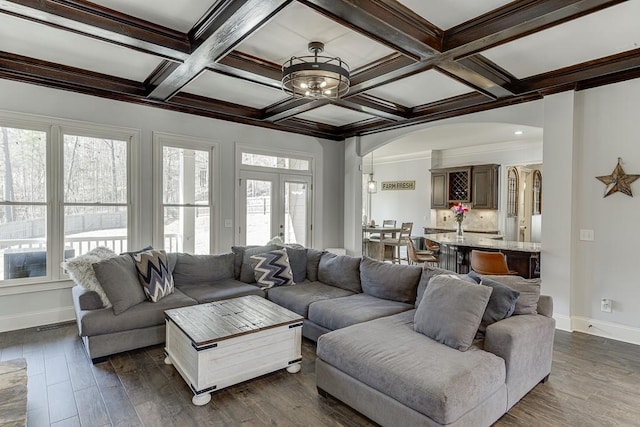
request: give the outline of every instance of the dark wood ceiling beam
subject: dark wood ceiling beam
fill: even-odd
[[[83,0],[2,0],[0,4],[0,11],[14,16],[57,28],[65,29],[72,32],[146,53],[160,56],[171,61],[181,62],[188,58],[191,47],[187,35],[152,23],[135,18]]]
[[[397,121],[407,119],[409,112],[407,108],[381,99],[370,95],[363,94],[344,99],[338,100],[333,104],[356,111],[365,113],[392,121]]]
[[[609,7],[627,0],[518,0],[510,3],[450,29],[444,32],[443,53],[454,54],[454,59],[473,54],[501,44],[551,27]]]
[[[443,31],[438,28],[396,1],[388,0],[371,0],[367,1],[351,0],[300,0],[300,2],[310,7],[335,21],[412,58],[418,60],[426,58],[441,50]]]
[[[474,56],[457,61],[446,60],[439,63],[437,69],[464,84],[469,86],[493,99],[497,99],[515,95],[512,91],[508,90],[503,86],[513,84],[516,78],[510,75],[495,64],[487,59],[479,55]]]
[[[228,53],[243,40],[263,25],[292,0],[227,0],[220,5],[221,10],[217,9],[212,12],[216,17],[207,21],[208,28],[200,28],[198,32],[207,39],[195,42],[198,46],[184,62],[154,87],[149,89],[149,97],[153,99],[168,100],[213,62],[218,61]],[[151,76],[148,81],[159,81]]]
[[[282,71],[281,66],[238,51],[233,51],[216,63],[212,64],[209,68],[215,71],[234,77],[246,80],[279,89],[281,88],[281,79]]]
[[[274,122],[287,119],[297,115],[331,103],[331,101],[327,99],[320,99],[314,100],[303,98],[295,98],[291,97],[266,108],[263,111],[262,118],[267,121]]]
[[[519,83],[522,93],[540,91],[542,92],[552,90],[556,87],[561,87],[567,89],[568,85],[574,88],[578,87],[581,82],[597,79],[601,82],[613,83],[619,79],[625,80],[624,72],[633,75],[640,69],[640,48],[632,50],[563,68],[523,79]]]

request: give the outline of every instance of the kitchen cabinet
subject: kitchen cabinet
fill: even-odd
[[[472,171],[472,176],[471,180],[472,184],[472,208],[479,209],[498,209],[498,193],[497,189],[498,185],[498,171],[499,165],[494,164],[473,166]]]
[[[452,203],[457,202],[471,204],[471,208],[482,209],[498,209],[498,171],[499,165],[495,164],[469,166],[431,170],[431,209],[448,209]]]

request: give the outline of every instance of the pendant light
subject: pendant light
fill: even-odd
[[[376,193],[377,191],[377,183],[374,179],[373,168],[373,151],[371,154],[371,169],[369,175],[369,180],[367,183],[367,187],[368,193]]]

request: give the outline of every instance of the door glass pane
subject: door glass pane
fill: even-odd
[[[168,204],[208,204],[209,200],[209,151],[186,149],[167,146],[163,148],[163,203]]]
[[[13,205],[11,206],[0,206],[0,215],[3,220],[0,226],[0,257],[4,258],[0,262],[0,280],[33,277],[46,276],[46,242],[46,206],[27,206]],[[6,218],[14,218],[8,222]]]
[[[243,165],[264,167],[304,171],[308,171],[310,167],[309,161],[307,160],[258,154],[250,153],[242,153],[242,163]]]
[[[127,141],[71,135],[64,135],[64,201],[68,203],[127,203]]]
[[[272,220],[271,211],[271,203],[273,190],[271,181],[247,179],[246,184],[246,245],[263,245],[271,239]]]
[[[210,211],[209,207],[164,207],[164,249],[168,252],[185,252],[195,254],[210,254]]]
[[[68,250],[72,249],[75,256],[85,253],[99,246],[105,246],[117,253],[127,251],[127,208],[118,206],[68,206],[64,208],[65,244],[65,259]]]
[[[307,184],[296,182],[285,182],[285,219],[284,234],[285,243],[289,244],[298,243],[296,244],[306,245],[307,219]]]

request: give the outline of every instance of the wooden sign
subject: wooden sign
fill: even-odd
[[[382,187],[380,188],[384,191],[389,190],[415,190],[415,181],[390,181],[386,182],[382,182]]]

